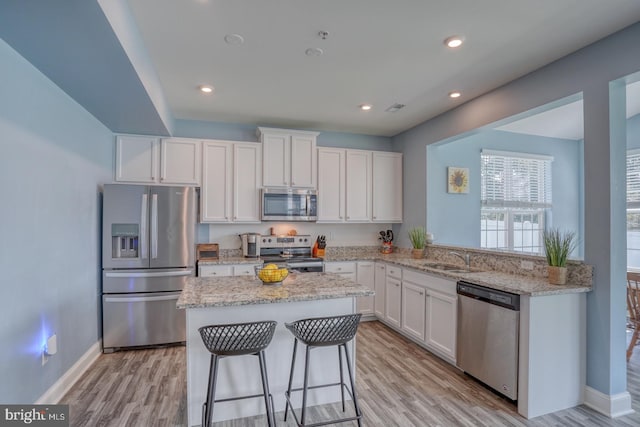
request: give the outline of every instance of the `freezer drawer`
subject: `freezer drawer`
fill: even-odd
[[[181,268],[177,269],[147,269],[125,270],[103,270],[103,293],[117,293],[150,292],[179,291],[183,289],[187,278],[195,275],[195,268]]]
[[[147,346],[180,342],[186,342],[186,311],[176,308],[176,304],[181,292],[163,292],[161,293],[119,294],[103,295],[103,348],[105,353],[111,352],[118,348],[134,346]]]

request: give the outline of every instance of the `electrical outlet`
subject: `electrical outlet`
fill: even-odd
[[[520,268],[524,270],[533,270],[534,266],[533,261],[529,261],[521,260],[521,263]]]

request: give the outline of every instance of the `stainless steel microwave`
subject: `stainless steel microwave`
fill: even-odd
[[[262,188],[262,201],[261,205],[262,209],[261,217],[262,221],[308,221],[312,222],[317,221],[317,191],[308,189],[273,188]]]

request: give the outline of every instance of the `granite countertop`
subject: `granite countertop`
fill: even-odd
[[[427,264],[431,262],[438,263],[439,261],[426,258],[414,259],[406,254],[398,253],[387,254],[375,253],[356,253],[341,255],[331,255],[323,257],[325,262],[379,261],[404,267],[454,280],[465,280],[480,285],[521,295],[538,296],[588,292],[592,290],[591,286],[570,284],[564,285],[550,285],[546,278],[517,274],[506,273],[497,271],[482,271],[473,269],[469,272],[449,271],[431,268]],[[203,265],[248,264],[263,263],[261,258],[229,257],[214,261],[199,262]]]
[[[365,296],[371,296],[375,293],[368,288],[336,274],[324,273],[292,273],[279,285],[263,285],[261,281],[254,276],[234,276],[210,278],[194,277],[189,277],[177,303],[177,308],[198,308],[293,302]]]
[[[520,295],[538,296],[590,292],[593,287],[580,285],[550,285],[546,278],[535,277],[515,274],[511,274],[495,271],[482,271],[472,268],[470,272],[449,271],[428,267],[428,263],[439,263],[438,261],[425,258],[419,259],[414,259],[403,254],[378,254],[358,257],[353,255],[324,257],[326,262],[332,262],[366,260],[380,261],[406,268],[411,268],[423,272],[438,275],[445,278],[456,280],[463,280],[479,285]],[[461,265],[459,269],[465,269]]]

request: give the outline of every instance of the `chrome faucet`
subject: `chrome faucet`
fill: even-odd
[[[471,255],[468,253],[461,254],[461,253],[453,251],[450,251],[449,254],[452,255],[456,256],[462,259],[465,263],[465,267],[468,269],[470,269],[470,263]]]

